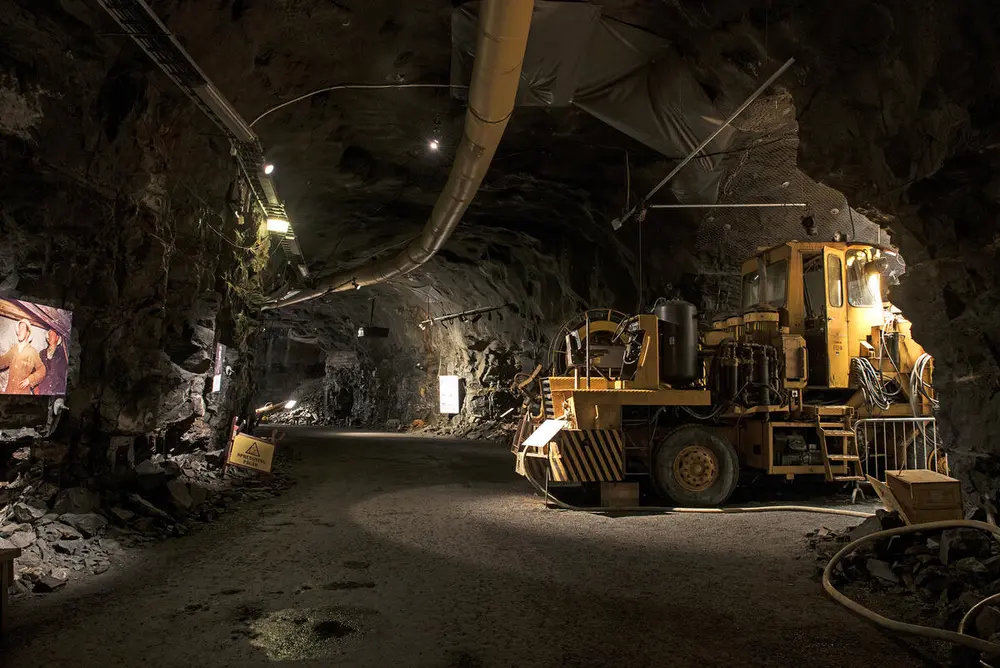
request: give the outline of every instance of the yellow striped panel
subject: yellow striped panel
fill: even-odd
[[[600,430],[563,430],[557,435],[554,447],[550,444],[549,459],[551,479],[556,482],[616,482],[624,479],[624,464],[625,454],[624,439],[620,430],[610,429]]]

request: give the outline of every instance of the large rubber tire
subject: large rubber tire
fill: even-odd
[[[739,475],[739,458],[733,446],[725,440],[696,425],[688,425],[676,429],[654,445],[651,454],[651,475],[654,486],[661,496],[670,498],[681,507],[713,507],[724,503],[736,488]]]

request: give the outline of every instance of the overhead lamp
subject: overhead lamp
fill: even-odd
[[[288,400],[284,405],[285,410],[289,410],[293,409],[297,405],[297,401],[293,399],[294,400]]]
[[[436,139],[431,139],[428,144],[428,148],[432,151],[436,151],[440,148],[440,144],[438,140]]]
[[[273,232],[283,234],[287,233],[290,227],[290,223],[287,219],[276,217],[269,217],[266,223],[266,227],[269,232]]]
[[[818,227],[812,215],[806,215],[801,219],[801,223],[806,232],[808,236],[815,236],[818,232]]]
[[[389,329],[386,327],[382,327],[371,325],[358,326],[357,335],[358,338],[387,338],[389,335]]]
[[[263,170],[264,174],[270,176],[275,171],[275,167],[273,163],[268,163],[264,165]]]

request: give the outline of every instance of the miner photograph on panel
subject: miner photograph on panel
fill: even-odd
[[[65,395],[69,361],[68,342],[70,337],[72,322],[72,312],[29,302],[11,299],[0,299],[0,393],[47,396]]]
[[[337,668],[843,668],[1000,668],[1000,0],[0,0],[0,667]]]

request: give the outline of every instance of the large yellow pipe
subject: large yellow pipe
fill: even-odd
[[[426,262],[437,253],[454,231],[479,188],[501,139],[513,110],[533,11],[534,0],[484,0],[479,17],[476,55],[470,86],[464,133],[448,179],[421,234],[396,255],[384,260],[373,261],[323,279],[317,287],[265,304],[264,309],[279,308],[311,300],[326,294],[381,282],[412,271]]]

